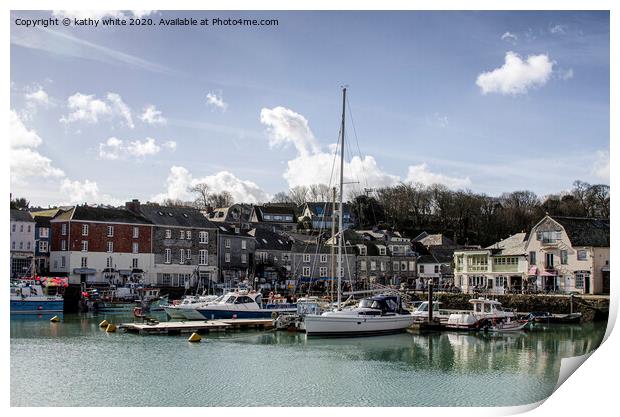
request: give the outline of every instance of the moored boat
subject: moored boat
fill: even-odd
[[[11,282],[10,291],[10,313],[23,314],[38,314],[59,312],[63,312],[64,306],[64,301],[63,296],[58,293],[58,289],[67,285],[66,278],[50,278],[42,280],[27,279]]]
[[[287,302],[282,298],[272,298],[264,302],[261,293],[253,291],[243,290],[238,290],[225,294],[218,302],[213,302],[201,307],[196,308],[195,311],[202,315],[202,319],[212,319],[251,318],[271,318],[274,313],[293,313],[297,311],[296,304]]]
[[[504,310],[500,302],[480,297],[480,298],[468,300],[473,306],[473,311],[462,313],[452,313],[445,324],[447,328],[458,330],[479,330],[486,324],[495,322],[496,323],[512,319],[516,317],[513,311]]]
[[[429,305],[428,301],[424,301],[419,304],[416,310],[412,311],[412,315],[416,321],[427,321],[429,316]],[[433,318],[438,320],[441,322],[447,322],[450,316],[450,313],[440,308],[442,302],[433,301],[433,315],[432,313]]]

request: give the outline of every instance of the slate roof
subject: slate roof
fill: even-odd
[[[428,235],[429,234],[418,240],[427,247],[432,246],[455,246],[455,243],[450,239],[446,237],[442,234],[434,234]]]
[[[91,207],[83,205],[74,207],[73,212],[72,220],[97,221],[103,222],[120,223],[151,224],[149,220],[124,208],[113,208]],[[57,217],[58,219],[72,211],[62,214]]]
[[[318,247],[318,253],[323,254],[329,254],[331,251],[331,247],[328,245],[305,244],[296,242],[292,244],[291,251],[293,253],[300,253],[313,255],[313,254],[317,253],[317,245]],[[356,254],[355,250],[353,246],[346,246],[346,252],[343,246],[342,256],[350,256]],[[337,256],[337,247],[335,247],[334,250],[335,255]]]
[[[294,206],[276,205],[265,205],[261,206],[254,206],[258,221],[263,221],[263,215],[267,214],[274,215],[291,215],[293,219],[289,221],[283,220],[280,221],[287,222],[296,222],[296,214]]]
[[[523,233],[518,233],[511,236],[486,248],[491,250],[493,255],[497,256],[500,255],[524,255],[526,250],[528,235],[528,233],[522,232]]]
[[[11,209],[10,212],[10,220],[14,221],[29,222],[34,222],[34,220],[31,215],[30,212],[22,210],[15,209]]]
[[[249,235],[247,231],[235,224],[225,223],[218,223],[215,226],[219,234],[232,236],[236,236],[248,238],[253,238],[253,236]],[[239,229],[239,233],[236,233],[236,229]]]
[[[284,236],[262,228],[256,228],[248,231],[248,235],[253,236],[256,241],[256,251],[265,250],[291,251],[292,241]]]
[[[553,216],[551,218],[563,226],[573,246],[583,246],[606,247],[610,247],[610,223],[608,219],[569,217]]]
[[[148,221],[155,225],[172,226],[176,226],[196,228],[214,229],[217,227],[211,222],[197,209],[185,207],[171,207],[155,205],[140,205],[139,210],[141,215]]]

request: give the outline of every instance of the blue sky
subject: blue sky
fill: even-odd
[[[576,178],[593,183],[609,183],[609,16],[607,12],[184,12],[156,11],[145,16],[154,19],[178,17],[243,17],[280,19],[276,27],[73,27],[26,28],[15,25],[15,18],[75,17],[75,12],[11,12],[11,192],[42,205],[64,203],[118,203],[131,198],[154,201],[167,197],[188,199],[187,186],[206,181],[214,191],[230,190],[237,201],[258,202],[296,185],[330,181],[331,165],[340,122],[341,84],[347,84],[352,118],[348,118],[346,178],[372,188],[402,181],[435,182],[493,195],[526,188],[542,195],[569,189]],[[109,12],[113,15],[133,16],[132,12]]]

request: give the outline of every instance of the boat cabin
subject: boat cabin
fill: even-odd
[[[396,296],[376,296],[368,298],[362,299],[359,303],[358,308],[363,309],[370,309],[375,310],[375,314],[385,315],[392,314],[400,313],[401,309],[400,298]],[[371,311],[367,311],[367,314],[374,313]]]
[[[473,306],[473,310],[474,314],[485,314],[485,315],[497,313],[503,313],[504,311],[500,302],[493,300],[486,299],[482,298],[474,299],[469,301]]]

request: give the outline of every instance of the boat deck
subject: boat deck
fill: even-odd
[[[247,329],[251,328],[258,329],[269,329],[273,327],[273,319],[223,319],[221,320],[193,321],[176,321],[152,323],[123,323],[119,325],[119,328],[131,333],[146,334],[170,334],[219,332],[231,330]]]

